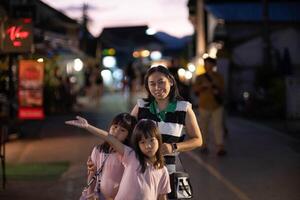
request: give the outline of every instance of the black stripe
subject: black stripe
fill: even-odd
[[[184,135],[180,137],[172,136],[173,135],[160,134],[162,135],[162,139],[163,143],[175,143],[183,141],[185,136]]]
[[[165,162],[166,165],[171,164],[175,164],[175,156],[164,156]]]
[[[138,115],[137,119],[138,117],[138,121],[142,119],[148,119],[159,122],[160,120],[157,116],[151,113],[148,108],[140,107],[139,108]]]
[[[166,113],[166,117],[164,121],[164,122],[169,123],[175,123],[185,125],[185,121],[186,113],[185,111],[177,111],[173,112],[170,112]],[[138,116],[138,120],[143,119],[150,119],[154,121],[160,122],[161,120],[154,114],[150,112],[149,108],[139,107]]]
[[[174,112],[170,112],[166,113],[166,117],[164,121],[165,122],[175,123],[185,125],[185,121],[186,113],[185,111],[176,111]]]

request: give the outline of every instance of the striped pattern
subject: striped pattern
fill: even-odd
[[[185,124],[185,119],[187,110],[189,106],[191,106],[190,102],[184,101],[177,101],[177,103],[176,108],[174,112],[168,112],[166,113],[166,117],[164,121],[160,120],[156,115],[151,113],[147,102],[142,99],[138,99],[137,104],[139,108],[138,115],[138,120],[145,119],[150,119],[157,122],[159,129],[160,132],[164,143],[173,143],[182,141],[184,136],[182,133],[182,130]],[[175,163],[175,159],[166,159],[166,164],[173,164]],[[173,157],[175,156],[170,156]]]

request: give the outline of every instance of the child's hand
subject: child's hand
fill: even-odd
[[[86,119],[82,118],[83,117],[76,116],[76,119],[78,120],[70,120],[65,122],[66,124],[76,126],[80,128],[87,128],[89,125]]]

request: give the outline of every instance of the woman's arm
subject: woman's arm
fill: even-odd
[[[136,106],[132,109],[131,114],[133,116],[137,118],[138,114],[139,107],[137,106],[139,105],[134,105]]]
[[[75,120],[66,121],[65,123],[69,125],[78,126],[76,127],[82,128],[95,135],[106,141],[111,144],[114,149],[122,155],[124,154],[124,144],[122,143],[113,136],[106,131],[97,128],[89,124],[87,120],[81,117],[77,116]]]
[[[191,106],[189,106],[186,115],[185,122],[186,132],[189,137],[188,139],[182,142],[178,143],[176,143],[177,147],[177,149],[179,152],[192,150],[196,148],[201,146],[203,142],[202,139],[201,131],[200,131],[196,117],[194,111],[193,111]]]

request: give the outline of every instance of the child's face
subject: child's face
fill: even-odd
[[[128,134],[128,130],[121,126],[117,124],[113,124],[110,128],[109,133],[119,140],[120,141],[122,142],[127,138]]]
[[[156,99],[164,99],[168,97],[170,90],[171,86],[173,85],[169,79],[163,74],[159,72],[155,72],[149,76],[148,81],[148,85],[150,92],[154,97]]]
[[[159,147],[159,143],[156,137],[151,137],[147,138],[143,137],[142,138],[138,143],[139,147],[143,154],[147,156],[149,158],[153,158],[155,155]]]

